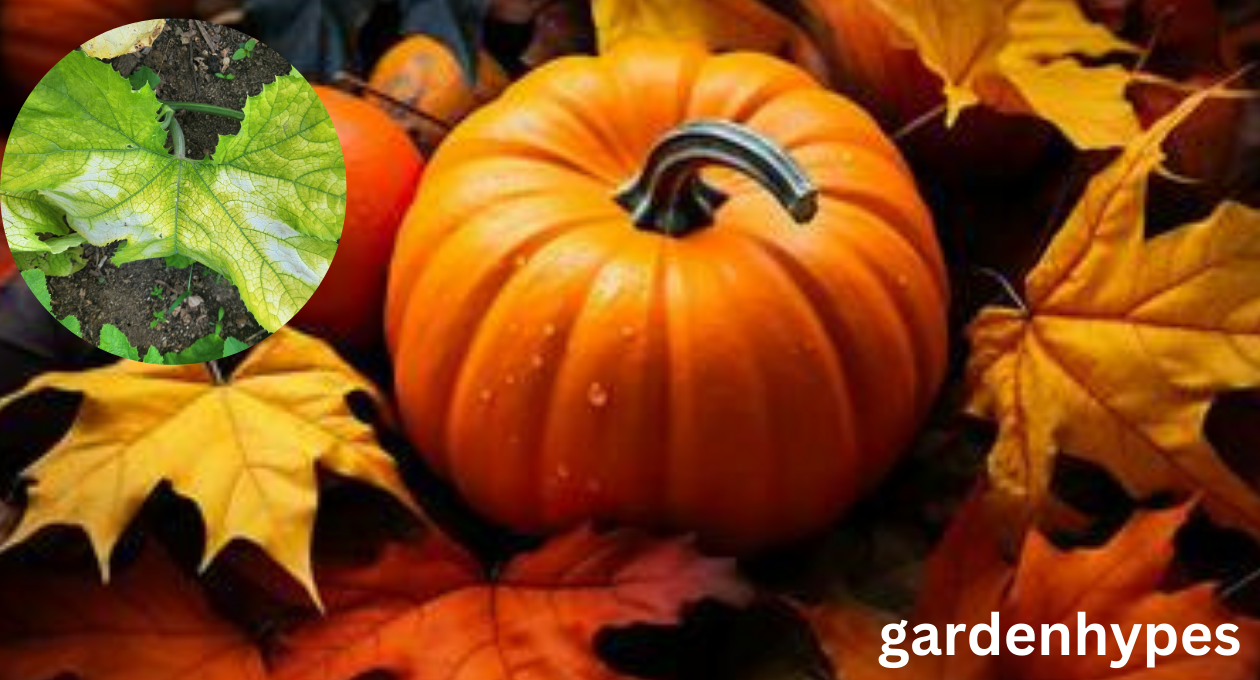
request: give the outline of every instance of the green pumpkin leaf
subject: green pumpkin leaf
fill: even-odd
[[[177,353],[169,352],[164,355],[164,363],[173,365],[180,364],[201,363],[219,359],[224,356],[224,340],[212,334],[203,337],[194,342],[189,348]]]
[[[83,254],[81,246],[77,246],[56,254],[49,252],[32,252],[14,251],[13,256],[17,267],[22,270],[37,269],[42,271],[49,276],[69,276],[76,273],[87,265],[87,261]]]
[[[70,315],[60,321],[63,325],[77,336],[82,337],[80,323],[76,316]]]
[[[314,292],[331,262],[344,220],[346,187],[344,161],[332,122],[312,88],[295,69],[247,99],[239,135],[221,136],[212,158],[201,161],[177,158],[165,149],[166,134],[155,117],[160,105],[150,89],[135,90],[107,64],[76,51],[64,58],[39,83],[18,116],[8,146],[0,184],[6,230],[28,235],[57,228],[50,216],[63,211],[70,226],[88,242],[98,246],[125,239],[112,261],[117,263],[182,254],[225,274],[238,288],[245,304],[263,328],[273,332],[289,320]],[[16,250],[33,250],[29,240],[13,243]],[[10,210],[10,203],[26,206],[21,210]]]
[[[137,348],[131,345],[125,334],[112,324],[106,324],[101,327],[99,348],[121,357],[139,361],[139,356]]]
[[[248,349],[249,345],[233,337],[228,337],[224,342],[222,356],[226,357]]]
[[[147,65],[143,65],[131,73],[128,79],[132,86],[133,90],[139,90],[147,84],[151,90],[156,91],[157,88],[161,81],[160,76]]]
[[[165,263],[168,268],[184,269],[190,266],[194,263],[194,260],[184,255],[177,255],[166,256]]]
[[[36,269],[21,271],[21,275],[36,298],[43,306],[47,310],[51,313],[51,298],[50,293],[47,287],[46,275],[42,270]]]
[[[155,364],[164,364],[165,362],[163,357],[156,347],[151,345],[142,360],[146,363]]]
[[[58,254],[86,242],[84,238],[70,229],[66,224],[63,212],[45,200],[36,191],[6,192],[0,183],[0,222],[5,223],[5,234],[12,252],[36,252]],[[15,158],[10,144],[10,150],[6,151],[5,159]],[[49,234],[58,237],[46,240],[40,238],[40,234]],[[5,166],[16,164],[16,160],[7,160]]]

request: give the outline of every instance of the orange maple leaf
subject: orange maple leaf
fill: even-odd
[[[1029,534],[1013,584],[1006,599],[1003,615],[1041,631],[1042,624],[1063,624],[1075,630],[1078,612],[1086,612],[1089,623],[1099,623],[1109,630],[1116,623],[1129,636],[1134,624],[1169,624],[1177,631],[1179,643],[1170,656],[1160,658],[1153,669],[1145,669],[1147,634],[1139,634],[1128,664],[1135,678],[1199,678],[1252,680],[1260,670],[1260,622],[1241,618],[1229,611],[1218,598],[1212,583],[1202,583],[1169,594],[1158,590],[1173,559],[1175,535],[1188,516],[1191,504],[1165,511],[1139,514],[1102,548],[1060,551],[1039,533]],[[1003,654],[1001,658],[1002,677],[1017,677],[1023,680],[1066,680],[1112,677],[1115,673],[1109,664],[1120,657],[1111,639],[1107,658],[1096,654],[1016,657]],[[1240,650],[1235,656],[1190,656],[1179,638],[1190,624],[1203,624],[1213,631],[1226,622],[1240,626]],[[1096,653],[1097,635],[1089,639],[1090,651]],[[1060,640],[1053,638],[1052,652]]]
[[[330,615],[300,626],[283,640],[274,673],[279,680],[348,680],[375,669],[415,680],[483,680],[534,677],[561,679],[602,680],[618,677],[592,653],[592,640],[602,628],[640,623],[667,624],[677,622],[682,605],[708,597],[737,603],[746,600],[749,592],[735,575],[733,561],[702,558],[684,541],[656,541],[628,532],[600,535],[584,529],[553,540],[538,551],[514,559],[492,583],[481,580],[472,561],[460,552],[430,545],[392,544],[375,564],[366,568],[328,570],[317,575]]]
[[[102,584],[95,573],[83,570],[70,574],[36,568],[15,560],[0,566],[0,679],[29,680],[59,677],[69,674],[85,680],[259,680],[267,677],[260,654],[250,640],[212,612],[193,579],[181,572],[158,547],[147,546],[135,562],[127,567],[108,585]]]
[[[912,652],[907,666],[894,672],[879,665],[883,641],[879,629],[893,618],[849,602],[805,610],[829,659],[846,680],[877,680],[895,673],[910,680],[1093,680],[1123,676],[1132,680],[1170,680],[1186,678],[1221,680],[1253,680],[1260,671],[1260,622],[1234,614],[1225,607],[1210,584],[1202,583],[1172,593],[1159,590],[1174,556],[1173,538],[1191,511],[1191,504],[1164,511],[1139,513],[1106,544],[1097,548],[1058,550],[1036,530],[1027,536],[1015,566],[1007,565],[998,549],[1001,523],[987,497],[977,493],[961,511],[927,565],[918,604],[900,648]],[[1117,624],[1127,637],[1135,624],[1170,624],[1180,637],[1189,624],[1204,624],[1212,630],[1227,622],[1238,626],[1239,651],[1235,656],[1191,656],[1181,644],[1148,669],[1146,665],[1146,632],[1140,633],[1122,672],[1109,665],[1120,657],[1111,627]],[[966,632],[958,635],[954,656],[914,656],[915,624],[934,624],[945,650],[947,624],[967,624]],[[977,656],[971,652],[969,635],[973,625],[990,623],[990,612],[1000,613],[1002,650],[998,656]],[[1085,612],[1088,624],[1101,624],[1107,636],[1107,656],[1096,655],[1097,635],[1088,636],[1090,654],[1077,656],[1077,612]],[[1017,623],[1031,626],[1036,636],[1030,656],[1018,656],[1005,651],[1006,632]],[[1060,655],[1062,635],[1053,632],[1048,655],[1041,655],[1042,626],[1062,623],[1072,632],[1068,655]]]

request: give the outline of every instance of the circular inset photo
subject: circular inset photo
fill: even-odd
[[[65,56],[40,80],[17,115],[0,163],[0,215],[5,239],[22,277],[51,314],[85,341],[119,356],[149,363],[183,364],[215,360],[249,347],[287,323],[315,292],[332,262],[342,231],[346,207],[345,162],[332,121],[315,90],[283,57],[259,41],[229,27],[172,18],[128,24],[96,37]]]

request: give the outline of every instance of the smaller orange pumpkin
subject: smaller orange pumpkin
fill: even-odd
[[[477,58],[478,69],[476,83],[470,85],[459,63],[443,43],[427,35],[410,36],[390,49],[375,66],[369,81],[371,88],[424,114],[449,127],[457,123],[474,109],[495,98],[510,83],[506,73],[490,54],[482,50]],[[423,148],[432,148],[446,132],[422,117],[395,106],[383,98],[378,98],[383,105],[410,130],[417,135]]]
[[[332,118],[344,154],[347,177],[347,205],[345,223],[336,254],[319,288],[292,320],[295,325],[329,339],[342,340],[354,347],[368,347],[380,341],[387,269],[398,227],[411,201],[423,167],[423,160],[404,131],[382,111],[363,100],[333,88],[315,85],[315,90]]]
[[[138,21],[168,17],[182,17],[192,15],[193,0],[0,0],[0,59],[5,75],[18,91],[17,95],[23,100],[39,81],[55,64],[81,44],[104,32]]]

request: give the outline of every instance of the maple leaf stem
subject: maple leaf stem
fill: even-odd
[[[1155,50],[1169,20],[1175,12],[1173,6],[1167,6],[1159,15],[1156,20],[1155,25],[1147,42],[1140,54],[1138,61],[1132,69],[1134,73],[1141,72],[1145,67]]]
[[[1008,298],[1018,307],[1023,314],[1027,315],[1031,313],[1025,302],[1007,278],[1002,274],[996,270],[988,267],[978,267],[977,272],[986,276],[996,281],[1003,290]]]
[[[1228,600],[1251,584],[1260,578],[1260,569],[1255,569],[1239,579],[1232,584],[1222,589],[1220,594],[1221,600]]]
[[[206,362],[210,370],[216,386],[220,386],[225,384],[223,373],[216,360],[213,360]]]
[[[893,142],[899,142],[936,119],[941,117],[946,112],[946,103],[941,103],[904,125],[892,135]]]

